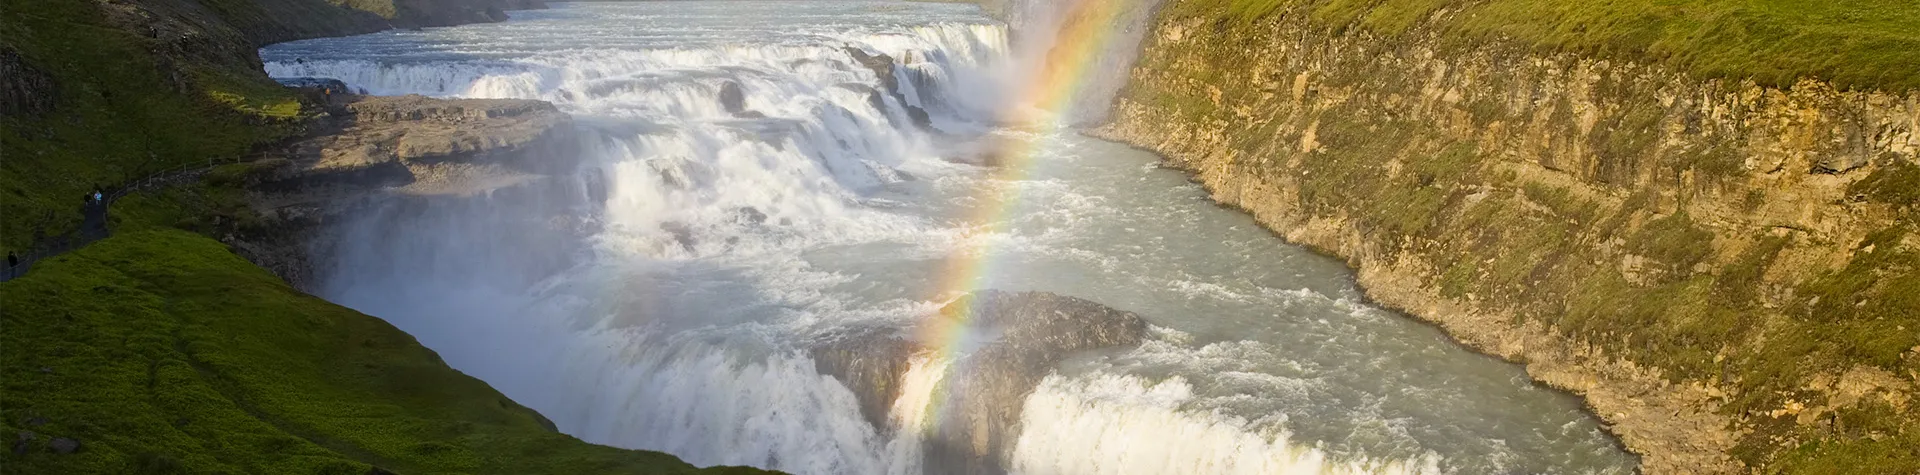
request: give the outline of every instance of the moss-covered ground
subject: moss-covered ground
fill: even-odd
[[[1464,38],[1509,38],[1543,50],[1569,52],[1671,64],[1711,77],[1751,78],[1765,85],[1788,86],[1802,78],[1826,79],[1841,87],[1909,90],[1920,84],[1920,1],[1912,0],[1625,0],[1601,1],[1517,0],[1206,0],[1178,3],[1189,12],[1223,12],[1236,21],[1251,22],[1276,14],[1305,14],[1327,28],[1361,27],[1383,35],[1397,35],[1418,27],[1430,27]]]

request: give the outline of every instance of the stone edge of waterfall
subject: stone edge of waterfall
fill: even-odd
[[[239,179],[251,208],[261,215],[254,231],[227,240],[244,256],[281,276],[297,288],[313,292],[316,276],[324,274],[329,264],[309,257],[326,253],[338,238],[328,225],[387,201],[453,199],[500,192],[516,194],[515,186],[535,180],[550,180],[572,172],[577,165],[578,136],[572,118],[549,103],[532,100],[480,99],[438,99],[419,96],[365,96],[341,93],[329,97],[331,113],[314,120],[308,127],[314,132],[270,153],[271,158],[252,162],[252,169]]]

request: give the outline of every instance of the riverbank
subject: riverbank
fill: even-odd
[[[1163,12],[1109,124],[1094,135],[1151,149],[1192,174],[1222,203],[1244,209],[1279,236],[1347,259],[1372,298],[1438,324],[1468,345],[1526,365],[1533,378],[1579,393],[1654,473],[1812,470],[1836,466],[1903,474],[1920,462],[1912,398],[1920,370],[1919,287],[1914,178],[1920,175],[1920,99],[1911,92],[1847,91],[1820,80],[1785,81],[1791,88],[1715,78],[1696,69],[1529,48],[1523,43],[1460,34],[1455,10],[1425,10],[1389,32],[1342,22],[1396,12],[1391,7],[1338,12],[1302,2],[1253,11],[1204,0],[1171,3]]]

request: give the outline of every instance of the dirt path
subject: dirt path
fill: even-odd
[[[210,163],[206,165],[195,164],[190,167],[157,172],[129,182],[102,190],[102,200],[95,202],[88,200],[80,210],[83,218],[79,228],[60,234],[38,238],[29,251],[17,255],[19,262],[0,273],[0,282],[8,281],[26,274],[36,262],[72,251],[112,235],[109,222],[111,205],[119,199],[137,193],[150,190],[161,189],[197,181],[213,168],[225,163]]]

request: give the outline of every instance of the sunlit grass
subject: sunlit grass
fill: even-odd
[[[1464,38],[1506,38],[1547,51],[1582,53],[1669,64],[1703,76],[1754,80],[1765,85],[1790,86],[1800,78],[1824,79],[1844,88],[1866,88],[1901,91],[1920,87],[1920,0],[1864,0],[1840,2],[1791,0],[1632,0],[1577,2],[1549,0],[1185,0],[1174,5],[1176,15],[1223,13],[1243,23],[1284,15],[1304,15],[1329,28],[1361,27],[1378,34],[1400,35],[1423,27]]]

